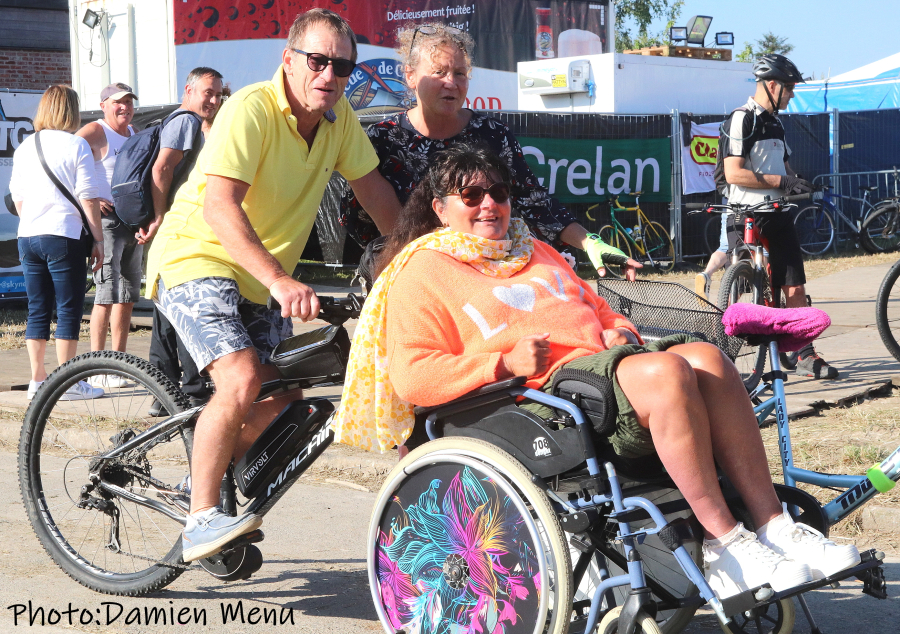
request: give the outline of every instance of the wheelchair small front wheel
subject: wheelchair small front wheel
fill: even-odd
[[[729,631],[720,624],[721,629],[727,634],[734,634],[738,633],[745,634],[789,634],[794,630],[795,616],[795,607],[792,598],[786,598],[746,612],[733,616],[733,629]]]
[[[622,610],[622,606],[617,606],[607,612],[601,621],[597,629],[597,634],[618,634],[618,622]],[[647,614],[640,612],[636,620],[636,625],[635,634],[661,634],[661,631],[655,620]]]
[[[370,586],[381,624],[388,634],[400,631],[503,631],[507,634],[566,634],[571,613],[571,570],[569,553],[558,519],[545,494],[531,482],[531,474],[509,454],[481,440],[453,437],[428,442],[408,454],[389,474],[378,496],[370,523],[367,555]]]

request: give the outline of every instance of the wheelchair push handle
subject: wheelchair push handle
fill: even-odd
[[[349,293],[346,297],[342,298],[331,296],[318,296],[320,307],[318,318],[334,325],[341,325],[345,322],[351,319],[356,319],[359,317],[364,300],[353,293]],[[271,310],[281,310],[281,305],[275,298],[270,296],[267,301],[267,308]]]

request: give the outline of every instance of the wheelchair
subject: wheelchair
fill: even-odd
[[[792,596],[881,567],[875,551],[863,552],[862,563],[830,577],[776,593],[767,584],[721,601],[715,596],[702,574],[702,529],[656,456],[629,460],[618,457],[597,435],[615,414],[610,386],[571,382],[553,395],[524,387],[524,377],[487,385],[445,405],[416,409],[416,426],[407,444],[412,450],[391,470],[377,498],[369,525],[367,559],[369,580],[375,607],[385,632],[462,632],[550,634],[679,633],[701,605],[709,604],[725,632],[791,632],[795,621]],[[796,516],[817,528],[815,499],[796,489],[777,485],[775,489]],[[719,477],[725,497],[737,518],[746,520],[749,514],[723,475]],[[516,405],[520,398],[546,405],[557,414],[548,420]],[[664,326],[650,324],[644,332],[666,335]],[[719,311],[711,304],[700,312]]]

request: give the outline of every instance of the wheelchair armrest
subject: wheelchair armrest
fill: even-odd
[[[511,388],[522,386],[527,381],[527,377],[521,376],[517,376],[512,378],[488,384],[481,387],[453,400],[443,404],[425,407],[418,406],[414,408],[414,413],[417,418],[426,415],[431,412],[458,404],[462,402],[496,392],[498,399],[505,397],[501,392]]]

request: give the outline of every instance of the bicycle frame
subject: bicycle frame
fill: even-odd
[[[760,424],[774,411],[778,428],[779,451],[785,484],[792,487],[801,482],[825,488],[838,488],[846,490],[822,506],[830,526],[840,521],[880,492],[889,490],[900,478],[900,446],[878,465],[874,466],[864,475],[826,474],[794,466],[784,387],[777,343],[773,340],[769,345],[771,369],[774,378],[771,384],[762,383],[750,396],[756,396],[768,389],[772,390],[773,396],[755,407],[754,411]]]
[[[611,222],[614,228],[620,231],[637,251],[641,255],[646,255],[653,262],[652,256],[648,254],[644,247],[643,238],[639,244],[625,226],[621,224],[615,216],[615,211],[636,211],[638,227],[642,237],[644,234],[644,224],[649,224],[649,222],[639,205],[639,194],[635,198],[635,207],[625,207],[620,204],[617,197],[613,198],[610,206]]]

